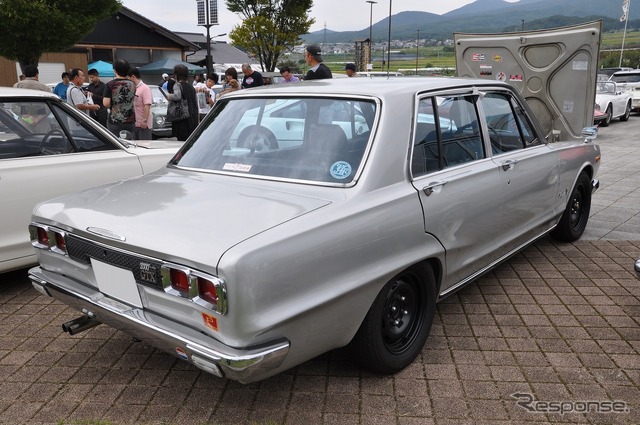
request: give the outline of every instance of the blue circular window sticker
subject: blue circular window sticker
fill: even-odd
[[[340,180],[348,178],[352,172],[352,167],[348,162],[344,161],[339,161],[332,164],[330,169],[330,173],[333,178]]]

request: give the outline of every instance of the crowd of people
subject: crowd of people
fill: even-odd
[[[115,78],[105,83],[100,80],[99,72],[95,69],[90,69],[88,73],[90,84],[85,88],[85,71],[77,67],[62,73],[60,82],[52,89],[40,82],[38,68],[33,65],[26,65],[24,73],[14,87],[46,91],[54,93],[71,105],[90,116],[118,137],[124,131],[129,132],[135,140],[146,140],[152,138],[151,106],[152,102],[151,90],[142,80],[140,70],[131,66],[126,60],[118,59],[113,64]],[[218,84],[218,76],[215,72],[207,75],[196,75],[192,84],[188,83],[189,71],[185,65],[179,64],[174,67],[172,76],[163,73],[161,85],[168,94],[167,120],[172,123],[172,135],[179,140],[186,140],[220,97],[228,92],[262,86],[267,79],[248,64],[242,64],[243,78],[240,82],[237,70],[232,67],[226,69],[221,88]],[[310,68],[304,77],[304,81],[333,78],[332,72],[323,62],[321,48],[316,45],[308,45],[305,50],[305,60]],[[284,66],[279,70],[286,83],[299,82],[300,78],[292,74],[290,67]],[[346,70],[349,75],[352,64],[348,64]]]

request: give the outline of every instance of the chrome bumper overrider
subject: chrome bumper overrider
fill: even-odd
[[[598,179],[592,179],[592,193],[596,191],[599,187],[600,184]]]
[[[98,291],[79,284],[69,278],[34,267],[29,272],[29,277],[35,289],[41,293],[57,299],[98,321],[128,333],[141,340],[155,347],[189,362],[201,369],[220,377],[224,377],[244,383],[256,381],[270,375],[269,372],[279,367],[289,351],[290,343],[286,340],[276,341],[268,345],[246,349],[238,349],[227,346],[212,338],[198,331],[143,309],[127,306],[116,300],[110,298]]]

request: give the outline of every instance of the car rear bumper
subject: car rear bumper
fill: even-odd
[[[289,351],[290,343],[286,340],[275,341],[267,345],[244,349],[237,349],[225,345],[215,339],[189,327],[141,308],[131,307],[109,297],[94,289],[85,286],[58,274],[49,272],[38,267],[29,270],[29,277],[35,289],[42,294],[55,298],[80,311],[90,318],[130,334],[136,338],[188,362],[205,371],[220,377],[224,377],[246,383],[257,381],[271,375],[282,363]]]
[[[171,137],[172,137],[172,128],[173,127],[169,126],[167,127],[157,128],[153,128],[152,131],[153,135],[160,138]]]

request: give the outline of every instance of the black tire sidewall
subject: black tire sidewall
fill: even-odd
[[[366,368],[375,372],[385,374],[393,374],[403,369],[413,362],[420,353],[429,335],[435,312],[436,288],[433,270],[427,265],[416,265],[402,272],[386,283],[375,299],[351,345],[352,351],[361,365]],[[426,310],[422,312],[420,326],[410,348],[399,354],[394,354],[389,351],[383,339],[381,323],[384,319],[385,305],[390,287],[405,274],[409,274],[415,277],[419,276],[420,285],[421,308]]]
[[[587,173],[582,172],[578,178],[571,193],[561,219],[551,234],[557,240],[565,242],[573,242],[581,237],[587,225],[591,204],[591,180]],[[571,221],[571,213],[572,203],[579,189],[583,191],[583,196],[580,217],[580,225],[577,229],[573,227]]]

